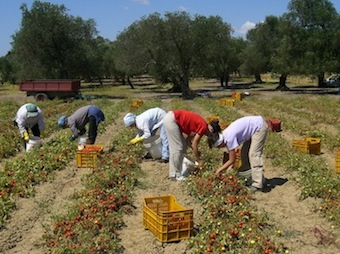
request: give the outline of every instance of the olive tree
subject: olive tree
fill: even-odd
[[[296,46],[304,49],[301,53],[300,56],[303,61],[300,62],[300,74],[315,75],[318,79],[319,86],[323,85],[324,77],[324,73],[329,70],[332,69],[335,63],[332,61],[334,53],[332,45],[332,41],[334,41],[334,34],[336,34],[336,22],[338,14],[332,3],[328,0],[291,0],[288,6],[289,11],[285,17],[298,28],[299,42],[301,44]]]
[[[93,41],[97,32],[95,28],[95,23],[92,19],[85,21],[78,17],[74,17],[67,14],[67,8],[63,5],[57,5],[46,2],[35,1],[30,11],[25,3],[21,5],[22,15],[20,30],[13,35],[12,51],[13,63],[16,69],[18,78],[21,79],[53,78],[76,78],[88,72],[87,66],[91,66],[89,58],[92,46],[96,44]]]

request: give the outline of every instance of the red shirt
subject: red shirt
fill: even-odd
[[[208,128],[208,126],[205,120],[199,115],[193,112],[184,110],[173,110],[175,120],[179,127],[182,132],[190,136],[192,136],[197,133],[201,136],[205,135]]]

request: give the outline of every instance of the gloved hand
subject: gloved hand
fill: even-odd
[[[142,137],[137,137],[129,141],[129,144],[135,144],[144,140],[144,138]]]
[[[44,131],[40,131],[40,137],[43,138],[44,138]]]
[[[76,136],[75,138],[73,135],[69,137],[69,140],[72,141],[76,140]]]
[[[24,134],[24,140],[27,141],[29,140],[29,135],[27,131],[25,131]]]

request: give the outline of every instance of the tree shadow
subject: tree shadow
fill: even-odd
[[[287,182],[289,180],[286,178],[282,178],[274,177],[276,178],[267,179],[266,177],[265,185],[263,187],[262,192],[266,192],[265,193],[269,192],[277,186],[281,186]]]

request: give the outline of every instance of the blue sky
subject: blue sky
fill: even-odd
[[[45,2],[61,5],[65,5],[68,10],[68,14],[81,17],[86,20],[91,18],[95,20],[97,25],[96,27],[99,32],[99,35],[111,41],[115,39],[117,34],[122,31],[135,21],[139,20],[140,18],[156,12],[162,15],[166,12],[185,11],[193,15],[197,14],[207,16],[213,16],[217,15],[222,17],[223,21],[230,24],[234,30],[234,36],[242,36],[257,23],[263,21],[265,17],[270,15],[279,16],[288,11],[287,7],[290,0],[50,0]],[[0,56],[4,56],[11,48],[12,35],[19,30],[22,17],[20,7],[24,2],[30,10],[34,0],[0,0],[0,11],[1,9],[0,22],[1,26],[0,31]],[[330,0],[339,13],[340,10],[340,0]]]

